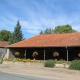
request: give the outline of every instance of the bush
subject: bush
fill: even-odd
[[[51,68],[55,66],[55,61],[53,60],[47,60],[44,64],[45,67],[51,67]]]
[[[3,61],[0,59],[0,63],[1,65]]]
[[[61,59],[62,60],[56,61],[56,64],[61,64],[66,63],[66,61]]]
[[[80,60],[74,60],[71,62],[71,66],[70,64],[69,69],[80,70]]]

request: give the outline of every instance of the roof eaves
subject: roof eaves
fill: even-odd
[[[29,48],[35,47],[33,48],[37,47],[41,47],[43,48],[46,47],[80,47],[80,45],[72,45],[68,46],[70,45],[60,46],[49,46],[43,45],[45,46],[13,46],[15,47],[10,46],[6,46],[6,47],[11,48],[26,48],[24,47]]]

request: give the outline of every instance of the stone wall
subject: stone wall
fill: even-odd
[[[5,55],[6,49],[4,48],[0,48],[0,59]]]
[[[14,59],[15,57],[14,56],[14,52],[16,52],[12,49],[9,49],[9,58]]]

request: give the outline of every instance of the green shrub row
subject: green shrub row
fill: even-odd
[[[3,60],[1,58],[0,60],[0,64],[2,64]]]
[[[44,64],[45,67],[49,67],[53,68],[55,65],[55,60],[47,60]]]
[[[71,66],[70,64],[69,69],[80,70],[80,60],[74,60],[71,62]]]

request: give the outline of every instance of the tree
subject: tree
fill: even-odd
[[[67,24],[68,25],[64,25],[55,27],[56,28],[52,31],[55,33],[67,33],[78,32],[76,30],[72,29],[72,27],[71,26]]]
[[[50,28],[47,28],[44,32],[44,34],[52,34],[53,32],[54,31]]]
[[[14,29],[14,33],[13,31],[12,35],[9,40],[9,44],[12,44],[23,40],[23,35],[21,30],[21,26],[18,20],[15,28]]]
[[[11,36],[12,33],[9,31],[5,30],[1,30],[0,33],[0,41],[8,41]]]
[[[39,34],[44,34],[42,30]]]
[[[50,34],[57,33],[55,34],[60,33],[69,33],[78,32],[76,30],[72,29],[72,27],[68,24],[66,25],[64,25],[55,27],[54,31],[52,28],[47,28],[43,31],[42,31],[38,34]]]
[[[46,30],[40,32],[39,34],[52,34],[53,33],[53,29],[49,28],[46,28]]]

